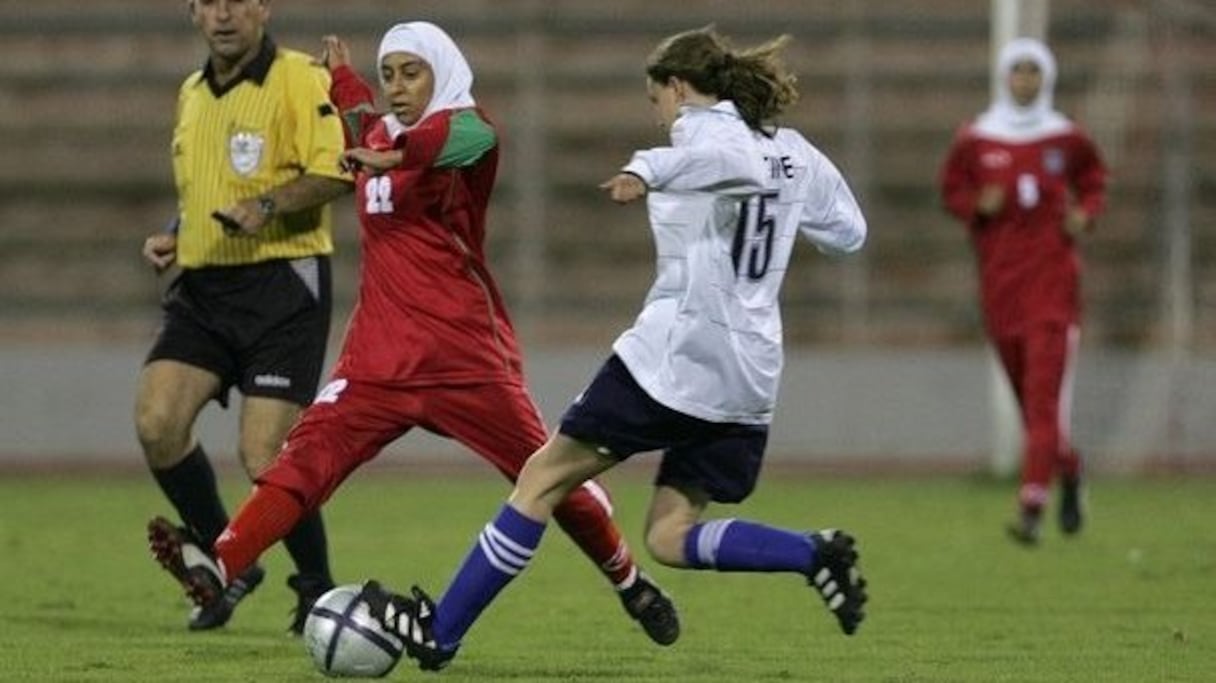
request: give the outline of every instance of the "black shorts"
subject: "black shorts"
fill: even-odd
[[[753,491],[760,471],[768,434],[767,425],[710,422],[678,412],[655,401],[637,383],[622,361],[615,354],[606,361],[590,384],[562,416],[559,432],[569,437],[604,450],[621,461],[639,452],[661,450],[664,455],[654,484],[682,488],[693,486],[703,490],[717,503],[741,502]]]
[[[312,403],[325,359],[332,308],[330,261],[325,255],[291,260],[276,260],[247,265],[184,270],[169,287],[162,300],[163,318],[159,334],[145,362],[173,359],[215,373],[222,381],[216,400],[226,407],[229,388],[236,386],[243,395],[284,399],[302,405]]]

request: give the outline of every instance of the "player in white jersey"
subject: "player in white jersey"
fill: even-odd
[[[749,50],[736,51],[711,28],[674,35],[661,44],[647,62],[648,92],[661,126],[670,130],[671,145],[637,152],[623,170],[602,185],[613,201],[624,203],[646,198],[657,251],[657,276],[636,323],[614,343],[614,353],[564,415],[558,432],[529,459],[508,502],[484,529],[438,605],[415,585],[409,597],[390,593],[373,580],[364,592],[386,627],[400,634],[422,669],[439,669],[451,662],[467,630],[496,594],[530,562],[555,505],[573,488],[640,451],[663,451],[647,522],[645,544],[655,559],[671,567],[736,572],[788,572],[806,578],[848,634],[853,634],[864,617],[865,583],[858,569],[855,539],[840,530],[790,531],[740,519],[699,520],[710,502],[737,503],[752,493],[760,468],[782,367],[782,336],[778,294],[796,236],[801,232],[825,252],[848,253],[862,247],[867,227],[855,199],[836,168],[796,131],[773,127],[772,120],[798,96],[778,56],[788,36]]]
[[[686,108],[671,128],[673,146],[637,152],[624,170],[654,190],[646,198],[658,256],[656,280],[634,325],[617,339],[612,348],[648,395],[669,408],[707,421],[764,424],[771,422],[782,365],[782,329],[778,295],[799,230],[825,252],[848,253],[863,245],[866,225],[852,193],[833,164],[797,132],[788,128],[756,131],[747,127],[734,104],[725,99],[710,106]]]

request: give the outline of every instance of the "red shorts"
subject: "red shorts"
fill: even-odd
[[[385,446],[416,426],[463,443],[514,482],[528,457],[545,443],[548,436],[540,413],[524,386],[498,383],[463,386],[394,387],[336,379],[327,384],[289,433],[283,449],[270,469],[257,478],[258,484],[271,484],[294,493],[309,510],[322,504],[357,467],[377,456]]]

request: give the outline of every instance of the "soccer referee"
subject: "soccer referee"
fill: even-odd
[[[193,433],[199,413],[212,398],[226,408],[229,390],[235,386],[243,396],[238,450],[246,472],[254,479],[270,464],[302,407],[312,402],[322,370],[331,317],[331,280],[329,256],[333,250],[329,201],[351,190],[351,178],[338,167],[344,142],[341,122],[328,98],[329,73],[303,53],[277,47],[266,32],[271,0],[188,0],[189,15],[210,49],[204,68],[187,77],[180,88],[171,149],[179,210],[169,229],[146,238],[142,255],[160,272],[176,263],[181,270],[164,295],[162,325],[139,377],[135,411],[136,432],[154,478],[179,515],[184,529],[209,548],[229,520],[207,455]],[[312,602],[332,585],[324,527],[319,513],[303,519],[284,542],[299,572],[287,579],[299,598],[291,630],[299,633]],[[263,570],[255,565],[235,579],[224,600],[210,610],[192,612],[188,625],[194,631],[225,625],[238,601],[262,581]]]

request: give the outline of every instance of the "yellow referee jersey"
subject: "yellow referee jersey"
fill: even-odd
[[[278,215],[255,236],[231,238],[210,215],[306,174],[350,180],[337,166],[344,140],[341,121],[329,98],[330,75],[306,54],[278,47],[266,36],[256,57],[235,80],[217,87],[210,65],[186,78],[179,93],[172,154],[181,221],[177,244],[177,262],[184,268],[246,264],[281,258],[296,258],[333,252],[330,208],[326,205],[293,214]]]

